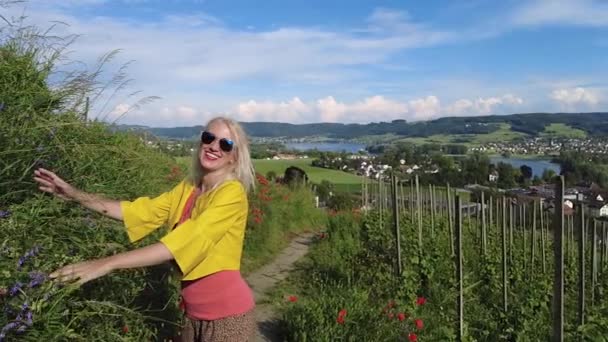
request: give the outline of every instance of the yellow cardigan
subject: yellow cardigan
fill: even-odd
[[[193,280],[223,270],[239,270],[247,221],[248,203],[246,191],[238,180],[230,180],[221,184],[216,188],[199,196],[192,210],[191,218],[167,234],[160,240],[172,253],[183,274],[182,280]],[[179,222],[184,206],[194,187],[186,181],[182,181],[175,188],[155,198],[141,197],[133,201],[120,201],[124,223],[131,242],[138,241],[166,223],[172,228]]]

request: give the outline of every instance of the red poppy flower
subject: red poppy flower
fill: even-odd
[[[129,332],[129,329],[127,325],[125,325],[124,327],[123,325],[122,332],[125,334]]]
[[[339,311],[339,317],[343,317],[347,315],[347,310],[345,309],[343,309]]]
[[[406,314],[403,313],[399,313],[397,317],[400,320],[398,321],[403,321],[407,318]]]
[[[343,316],[338,316],[337,321],[338,324],[344,324],[345,321]]]
[[[418,330],[422,330],[424,326],[423,321],[420,319],[416,319],[415,322],[415,324]]]
[[[412,342],[416,342],[417,340],[417,335],[414,333],[410,333],[408,336],[409,341]]]
[[[426,302],[426,298],[422,297],[418,297],[416,303],[419,306],[421,306],[425,304]]]
[[[297,302],[298,298],[296,296],[292,295],[290,296],[289,296],[288,300],[291,302]]]

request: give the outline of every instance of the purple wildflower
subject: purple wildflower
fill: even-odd
[[[3,328],[0,332],[0,342],[1,342],[5,341],[6,335],[8,332],[17,328],[21,325],[19,322],[14,322],[11,322],[4,326]]]
[[[0,342],[3,342],[6,337],[7,333],[12,330],[16,330],[17,334],[24,333],[27,329],[33,325],[33,314],[29,307],[28,303],[23,303],[21,312],[17,316],[15,320],[11,322],[4,326],[0,333]],[[25,314],[25,318],[23,317]]]
[[[24,284],[18,281],[9,291],[9,295],[10,297],[14,296],[22,290],[23,285]]]
[[[21,268],[24,264],[26,260],[26,257],[25,256],[21,256],[18,261],[18,263],[17,268],[20,269],[21,269]]]
[[[33,315],[32,311],[28,311],[26,315],[26,324],[29,326],[33,325]]]
[[[0,218],[7,218],[11,216],[11,212],[7,210],[6,211],[4,210],[0,210]]]
[[[30,279],[30,281],[28,285],[28,288],[33,288],[43,284],[46,279],[46,274],[45,274],[41,272],[31,272],[29,273]]]
[[[28,259],[35,256],[40,252],[40,248],[39,246],[35,246],[35,247],[28,251],[21,257],[19,258],[18,263],[18,269],[22,269],[21,268]]]

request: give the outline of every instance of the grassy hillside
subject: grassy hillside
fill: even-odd
[[[544,131],[540,135],[544,137],[569,138],[577,138],[581,139],[587,137],[587,133],[583,130],[577,129],[565,124],[557,123],[553,123],[547,126],[546,126]]]
[[[278,175],[282,175],[287,167],[294,166],[301,168],[306,172],[310,180],[315,183],[319,183],[324,180],[326,180],[334,184],[337,190],[352,191],[357,191],[360,189],[362,178],[358,176],[345,172],[317,167],[311,166],[311,159],[299,159],[295,160],[254,160],[254,166],[257,172],[265,176],[269,171],[273,171]]]
[[[489,133],[479,134],[440,134],[427,137],[408,137],[399,140],[401,141],[405,141],[417,144],[435,143],[436,144],[448,144],[453,143],[464,144],[470,146],[480,145],[492,142],[507,142],[516,140],[528,136],[527,134],[515,131],[513,131],[511,125],[502,122],[497,130]]]

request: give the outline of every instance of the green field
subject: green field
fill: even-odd
[[[447,135],[443,134],[426,137],[411,137],[400,139],[402,141],[410,142],[416,144],[434,143],[439,144],[457,143],[469,146],[475,146],[492,142],[506,142],[515,140],[527,136],[524,133],[512,131],[510,124],[503,123],[497,131],[486,134],[463,134],[455,135],[457,134]]]
[[[545,131],[540,135],[543,137],[549,137],[572,138],[576,138],[583,139],[587,137],[587,133],[583,130],[577,129],[565,124],[558,123],[554,123],[545,127]]]
[[[304,170],[307,174],[310,180],[315,183],[319,183],[323,180],[326,180],[334,184],[337,190],[347,191],[352,192],[359,191],[361,187],[362,177],[345,172],[317,167],[311,165],[312,159],[297,159],[293,160],[253,160],[255,171],[265,176],[269,171],[273,171],[279,176],[283,174],[286,168],[290,166],[295,166]]]

